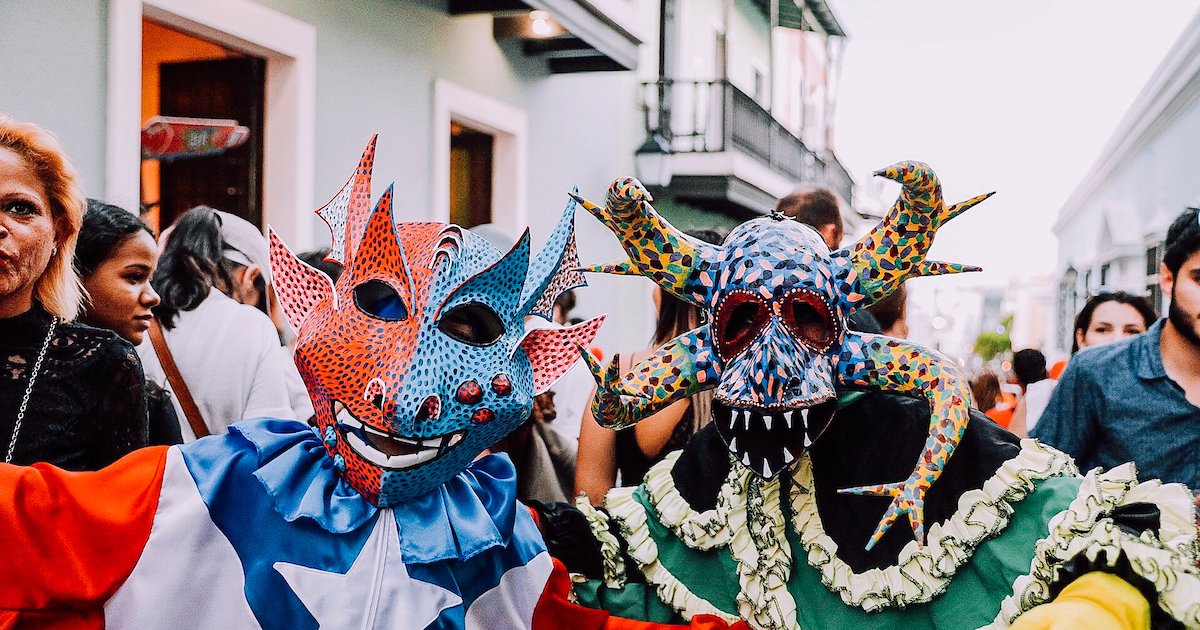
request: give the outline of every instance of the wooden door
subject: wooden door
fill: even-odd
[[[261,180],[262,175],[263,121],[265,80],[265,60],[252,57],[160,64],[160,114],[167,116],[232,119],[250,129],[250,139],[241,146],[218,155],[175,160],[161,163],[160,225],[169,225],[182,213],[197,205],[206,205],[235,214],[258,226],[263,225]]]

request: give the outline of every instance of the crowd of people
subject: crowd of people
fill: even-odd
[[[6,447],[5,463],[26,465],[43,462],[68,470],[98,470],[145,446],[182,444],[228,432],[231,424],[251,418],[277,418],[315,424],[313,404],[287,344],[290,337],[273,281],[270,246],[260,228],[233,214],[205,206],[194,207],[156,235],[134,212],[83,196],[78,177],[54,137],[41,128],[0,116],[0,357],[0,447]],[[1004,391],[999,375],[987,371],[972,379],[972,423],[993,422],[1021,437],[1029,436],[1072,456],[1081,469],[1113,468],[1131,460],[1142,477],[1181,483],[1200,494],[1200,217],[1189,208],[1169,228],[1161,277],[1171,308],[1161,321],[1144,298],[1120,291],[1093,294],[1075,318],[1071,359],[1053,367],[1037,349],[1021,349],[1012,357],[1014,395]],[[712,389],[681,398],[623,431],[605,427],[592,413],[598,406],[591,376],[582,363],[554,388],[535,397],[529,422],[490,450],[508,452],[516,466],[522,500],[543,502],[570,501],[581,494],[596,507],[614,487],[640,485],[653,467],[697,437],[715,415]],[[777,212],[813,228],[830,252],[841,247],[844,230],[836,196],[826,188],[804,187],[780,201]],[[659,347],[707,323],[702,309],[657,287],[653,294],[657,318],[654,334],[644,349],[620,361],[624,373]],[[862,426],[884,415],[896,423],[921,424],[929,415],[927,403],[870,393],[840,414],[843,427]],[[903,339],[907,334],[907,295],[903,286],[847,319],[848,330]],[[335,281],[341,270],[327,249],[299,256]],[[568,291],[557,301],[551,328],[572,325],[573,294]],[[694,230],[688,236],[700,242],[721,243],[726,234],[713,230]],[[850,443],[860,438],[847,429],[834,428],[824,441]],[[515,239],[479,229],[501,252],[508,251]]]

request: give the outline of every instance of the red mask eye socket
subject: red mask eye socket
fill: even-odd
[[[716,329],[716,340],[720,356],[726,359],[732,358],[746,349],[754,338],[762,331],[770,317],[770,310],[761,299],[750,293],[737,292],[730,295],[721,305],[715,317]]]
[[[806,291],[798,291],[785,299],[781,311],[782,319],[789,330],[808,346],[819,351],[824,351],[828,349],[836,337],[837,328],[828,305],[821,297]]]

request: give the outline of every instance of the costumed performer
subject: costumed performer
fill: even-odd
[[[1032,440],[1020,440],[971,408],[970,388],[956,363],[915,343],[847,330],[846,316],[887,296],[908,278],[970,271],[976,268],[925,259],[938,228],[988,195],[947,206],[938,179],[926,164],[905,161],[876,173],[901,184],[900,197],[879,225],[851,247],[831,252],[815,230],[779,215],[748,220],[717,246],[687,238],[654,211],[648,192],[634,179],[616,180],[603,207],[578,199],[620,239],[630,259],[593,270],[644,277],[707,311],[708,323],[668,342],[625,373],[587,358],[599,385],[592,412],[600,423],[623,428],[686,396],[715,387],[712,422],[684,448],[650,470],[640,486],[609,491],[601,510],[580,499],[575,507],[542,505],[540,521],[550,550],[574,575],[571,601],[627,618],[676,623],[703,614],[747,622],[754,629],[833,628],[1119,628],[1200,627],[1200,583],[1191,495],[1181,485],[1137,480],[1132,465],[1081,474],[1067,455]]]
[[[575,346],[592,342],[601,317],[570,328],[526,331],[527,316],[549,317],[558,293],[583,283],[575,254],[572,201],[543,251],[531,258],[528,231],[506,254],[459,226],[436,223],[394,223],[392,188],[371,205],[372,139],[354,175],[334,199],[318,211],[334,233],[329,260],[345,269],[337,282],[298,260],[272,232],[271,260],[285,313],[299,333],[295,356],[316,410],[316,428],[292,420],[260,419],[233,424],[229,433],[182,446],[142,449],[95,473],[71,473],[41,463],[30,467],[0,466],[0,524],[9,548],[0,558],[0,627],[77,628],[528,628],[553,567],[530,512],[515,501],[515,470],[506,455],[478,455],[528,417],[534,395],[546,389],[579,358]]]

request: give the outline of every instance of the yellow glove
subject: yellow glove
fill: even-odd
[[[1011,626],[1012,630],[1072,630],[1082,628],[1093,630],[1148,630],[1150,626],[1150,604],[1140,592],[1126,581],[1116,576],[1101,572],[1092,572],[1084,575],[1067,586],[1053,601],[1036,607],[1019,616]]]

